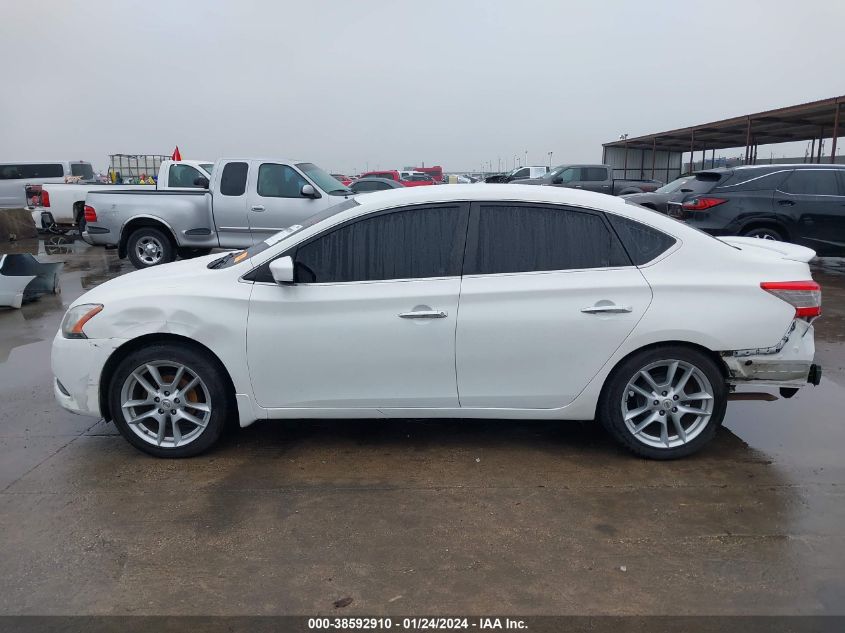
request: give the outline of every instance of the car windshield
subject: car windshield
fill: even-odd
[[[214,165],[213,163],[201,163],[203,164],[198,165],[210,175],[212,174],[212,172]]]
[[[655,193],[672,193],[678,190],[686,183],[690,181],[694,177],[688,176],[686,177],[678,178],[663,186],[655,190]]]
[[[323,190],[330,195],[350,195],[352,192],[335,178],[331,175],[315,165],[311,163],[300,163],[295,165]]]
[[[227,268],[255,256],[303,229],[314,225],[337,214],[360,205],[355,199],[349,199],[327,208],[320,212],[309,217],[297,224],[292,225],[272,235],[263,241],[257,243],[244,250],[231,252],[209,263],[207,267],[211,269],[218,269]],[[354,193],[347,189],[350,193]]]

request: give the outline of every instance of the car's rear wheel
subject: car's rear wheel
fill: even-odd
[[[778,230],[770,227],[755,227],[743,233],[744,236],[767,240],[784,241],[784,238]]]
[[[110,383],[109,399],[112,418],[120,432],[129,443],[146,453],[159,457],[187,457],[199,454],[211,447],[219,438],[225,426],[231,405],[226,382],[217,363],[202,352],[190,347],[172,344],[155,344],[128,354],[118,365]]]
[[[169,236],[159,229],[152,227],[141,227],[133,232],[129,237],[127,243],[127,255],[135,267],[140,269],[174,261],[176,255],[174,246]]]
[[[724,417],[728,390],[723,376],[713,359],[701,352],[682,346],[664,346],[643,351],[630,357],[614,370],[604,388],[599,405],[599,418],[615,439],[628,449],[641,456],[653,459],[673,459],[689,455],[697,451],[713,438]]]

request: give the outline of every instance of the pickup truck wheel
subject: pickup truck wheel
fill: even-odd
[[[212,249],[210,248],[193,248],[183,247],[177,249],[177,253],[180,258],[187,259],[204,256],[209,254]]]
[[[727,403],[727,386],[719,369],[713,360],[701,352],[682,346],[667,345],[642,351],[631,356],[616,368],[606,383],[599,403],[598,416],[602,424],[618,442],[639,456],[659,460],[674,459],[693,454],[713,438],[724,417]]]
[[[130,236],[127,242],[127,253],[130,260],[136,268],[141,269],[171,262],[175,259],[176,252],[170,237],[160,230],[152,227],[143,227],[134,231]]]

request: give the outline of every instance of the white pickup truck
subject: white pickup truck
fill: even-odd
[[[210,181],[213,165],[213,161],[191,160],[178,161],[166,160],[161,163],[155,185],[136,184],[130,185],[85,181],[74,183],[57,183],[40,185],[27,188],[27,200],[31,201],[30,209],[36,226],[48,231],[62,231],[72,228],[84,229],[84,207],[87,194],[92,191],[119,190],[180,190],[207,189]]]

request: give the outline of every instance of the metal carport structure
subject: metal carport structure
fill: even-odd
[[[707,152],[711,151],[711,166],[715,160],[715,150],[720,149],[745,147],[744,164],[756,164],[758,146],[788,142],[812,141],[809,162],[822,162],[822,141],[826,138],[832,139],[829,157],[831,163],[835,161],[837,138],[840,134],[840,109],[845,100],[845,95],[826,99],[717,121],[669,131],[622,139],[603,144],[603,162],[613,166],[615,177],[653,178],[662,176],[667,182],[684,172],[682,158],[684,153],[690,154],[687,171],[691,171],[696,152],[700,152],[704,166]]]

